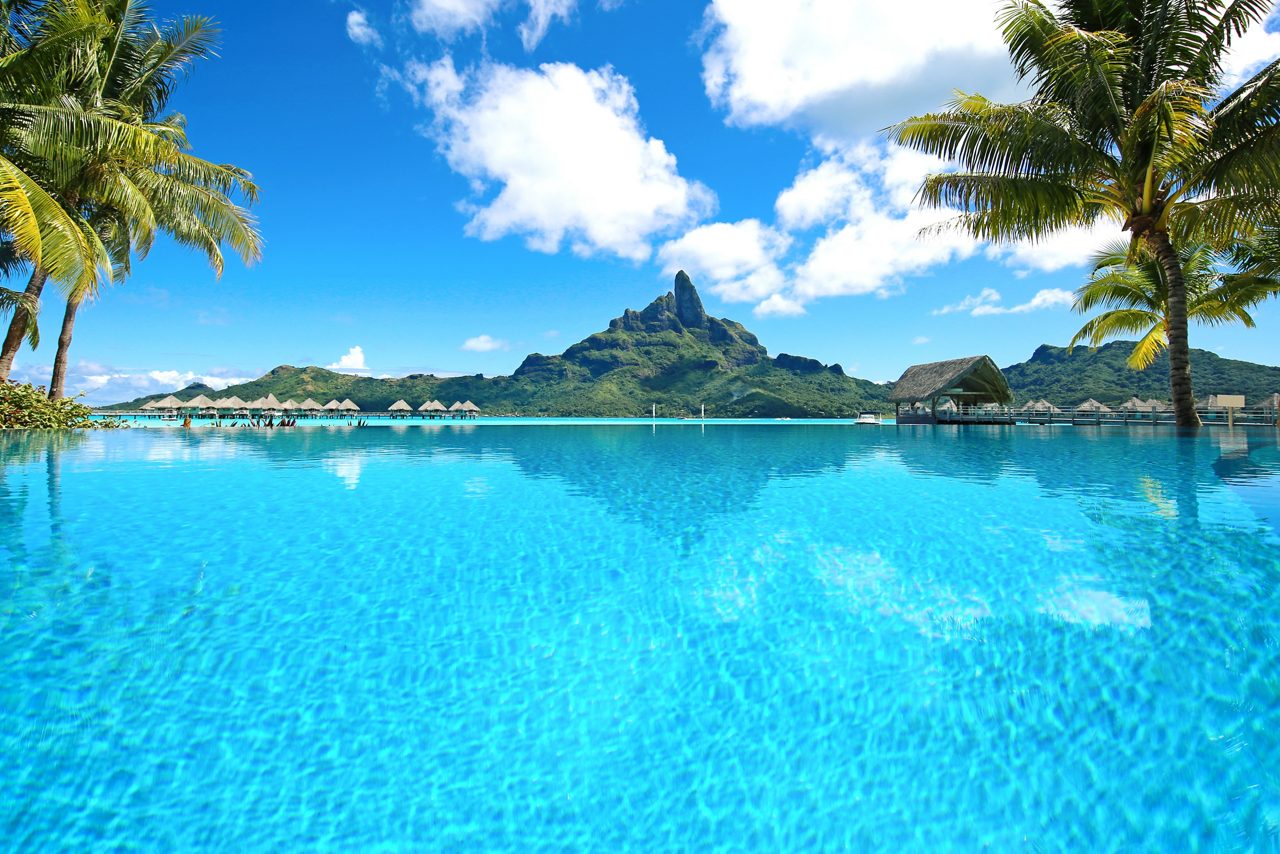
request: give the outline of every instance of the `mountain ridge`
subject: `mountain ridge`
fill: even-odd
[[[350,398],[366,411],[381,411],[400,398],[416,407],[427,400],[474,400],[485,413],[580,417],[632,417],[650,414],[653,404],[663,416],[697,415],[704,404],[708,415],[723,417],[848,417],[864,411],[892,412],[888,398],[893,386],[847,376],[841,366],[781,352],[772,358],[756,336],[735,320],[708,315],[690,278],[681,270],[672,288],[641,310],[626,309],[603,329],[555,354],[530,353],[509,376],[485,377],[479,374],[455,377],[416,374],[395,378],[377,378],[340,373],[319,367],[280,365],[255,380],[217,390],[198,382],[174,393],[189,399],[198,394],[256,399],[271,393],[281,400],[314,398],[319,401]],[[1134,342],[1115,341],[1095,349],[1040,345],[1029,359],[1003,369],[1017,400],[1043,398],[1066,408],[1092,398],[1113,406],[1131,397],[1167,399],[1168,361],[1164,353],[1146,370],[1134,371],[1124,364]],[[1206,350],[1192,349],[1193,384],[1198,395],[1241,394],[1251,403],[1280,390],[1280,368],[1224,358]],[[166,391],[103,408],[126,411],[170,394]]]
[[[605,328],[566,348],[559,355],[529,354],[511,375],[487,378],[481,375],[444,378],[422,373],[398,378],[360,377],[316,367],[278,366],[256,380],[227,387],[211,395],[255,399],[271,393],[280,399],[352,399],[365,411],[381,411],[402,398],[416,407],[426,400],[472,400],[488,414],[624,417],[647,415],[656,404],[659,414],[678,416],[698,414],[704,404],[708,414],[723,417],[847,417],[863,411],[889,411],[886,386],[845,375],[842,367],[784,353],[772,358],[756,336],[735,320],[708,315],[690,278],[682,271],[675,276],[674,287],[641,310],[626,309]],[[146,395],[105,409],[134,409],[165,394]]]

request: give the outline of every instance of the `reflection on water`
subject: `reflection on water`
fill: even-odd
[[[1162,432],[1050,428],[866,428],[798,425],[327,429],[0,435],[0,669],[0,753],[24,758],[1,767],[0,835],[21,849],[236,847],[252,837],[264,847],[318,847],[591,848],[1087,848],[1267,848],[1280,831],[1280,687],[1273,664],[1280,637],[1280,451],[1275,430]]]

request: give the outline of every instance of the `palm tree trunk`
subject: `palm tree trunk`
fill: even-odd
[[[1166,232],[1149,231],[1146,238],[1165,274],[1168,291],[1168,350],[1170,365],[1170,390],[1177,426],[1185,428],[1199,428],[1202,423],[1196,411],[1192,385],[1188,337],[1188,322],[1186,288],[1182,267],[1175,250]]]
[[[64,395],[69,346],[71,342],[76,315],[81,300],[72,298],[68,299],[58,343],[48,395],[51,400],[61,399]]]
[[[0,381],[7,380],[31,319],[30,314],[25,308],[20,306],[15,311],[0,352]],[[38,266],[33,272],[25,291],[26,295],[38,300],[48,275]]]

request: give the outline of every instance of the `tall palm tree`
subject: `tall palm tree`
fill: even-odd
[[[111,255],[117,281],[129,272],[128,254],[146,255],[158,230],[205,254],[219,277],[224,267],[222,245],[229,245],[248,264],[260,258],[261,238],[251,217],[228,193],[197,176],[123,158],[93,164],[89,179],[97,184],[99,202],[95,220],[107,227],[100,231]],[[147,18],[148,6],[138,0],[99,0],[112,26],[99,41],[97,72],[86,98],[95,110],[137,123],[188,149],[184,119],[179,113],[159,118],[177,84],[197,60],[211,57],[217,32],[208,18],[188,18],[160,29]],[[96,288],[77,288],[68,296],[48,396],[56,399],[64,394],[69,347],[79,306],[96,295]],[[222,169],[237,178],[236,189],[251,202],[258,190],[244,171],[226,165]]]
[[[162,29],[151,22],[148,5],[140,0],[49,0],[39,8],[29,47],[0,60],[0,133],[10,129],[8,142],[91,243],[95,260],[94,274],[61,281],[69,298],[78,301],[93,295],[111,277],[112,255],[88,221],[99,211],[110,207],[120,214],[133,247],[145,254],[158,227],[186,243],[216,254],[215,268],[221,263],[220,243],[228,239],[245,257],[256,257],[261,242],[246,211],[231,200],[234,195],[253,201],[258,190],[246,172],[236,167],[208,162],[188,154],[184,120],[179,114],[157,119],[170,93],[193,59],[211,52],[214,32],[208,19],[188,18]],[[15,311],[0,351],[0,380],[7,377],[32,315],[21,307]],[[27,300],[37,300],[52,269],[37,263],[26,291]]]
[[[1116,242],[1096,254],[1090,280],[1076,292],[1075,309],[1084,314],[1100,308],[1105,310],[1085,323],[1070,341],[1069,348],[1086,341],[1094,348],[1112,337],[1132,335],[1140,336],[1126,363],[1137,371],[1149,367],[1168,344],[1168,282],[1164,268],[1146,247],[1140,248],[1135,259],[1128,242]],[[1187,319],[1209,325],[1240,323],[1249,328],[1256,326],[1250,310],[1265,300],[1280,293],[1280,277],[1223,272],[1226,259],[1206,244],[1187,244],[1179,248],[1179,258],[1187,293]]]
[[[918,196],[927,205],[960,209],[955,224],[981,240],[1039,240],[1062,229],[1110,219],[1130,234],[1133,251],[1144,243],[1163,270],[1167,284],[1170,387],[1178,425],[1192,427],[1201,424],[1194,408],[1187,329],[1187,291],[1177,248],[1191,240],[1226,249],[1255,232],[1259,222],[1276,221],[1280,205],[1280,61],[1274,62],[1232,92],[1221,96],[1224,56],[1235,38],[1269,14],[1272,0],[1062,0],[1051,7],[1037,0],[1008,0],[998,19],[1017,74],[1035,92],[1029,101],[999,104],[978,95],[961,95],[943,111],[908,119],[889,130],[898,143],[959,163],[958,171],[928,176]]]

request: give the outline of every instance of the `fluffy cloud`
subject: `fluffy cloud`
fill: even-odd
[[[504,351],[509,349],[509,342],[501,339],[496,339],[487,334],[482,334],[468,339],[461,345],[461,349],[473,352],[488,352],[500,350]]]
[[[154,393],[176,391],[198,381],[217,390],[233,385],[250,381],[257,376],[241,376],[238,372],[222,369],[214,369],[204,372],[172,369],[130,370],[88,361],[78,361],[68,371],[66,390],[69,396],[84,395],[83,401],[92,405],[104,405],[119,402]],[[38,384],[48,384],[51,368],[47,364],[16,367],[11,377],[17,381]]]
[[[503,0],[413,0],[409,19],[418,32],[430,32],[446,39],[487,27],[502,8],[511,5]],[[533,50],[545,35],[554,19],[569,22],[578,4],[578,0],[526,0],[529,17],[517,28],[525,50]],[[600,3],[602,8],[611,9],[620,4],[614,0]]]
[[[916,337],[912,339],[912,344],[917,346],[926,344],[930,343],[931,339],[929,337],[921,335]]]
[[[867,0],[793,0],[766,4],[752,0],[713,0],[706,12],[709,42],[703,58],[705,90],[713,103],[727,109],[730,122],[747,125],[798,123],[818,132],[849,138],[873,132],[901,117],[938,106],[957,87],[999,97],[1014,92],[1012,72],[994,20],[1000,0],[950,0],[925,5]]]
[[[979,294],[967,296],[960,302],[934,310],[931,314],[938,315],[966,312],[975,317],[1011,314],[1022,314],[1034,311],[1064,307],[1071,307],[1074,303],[1074,295],[1069,291],[1055,288],[1039,290],[1028,302],[1008,307],[1002,305],[1002,295],[992,288],[984,288]]]
[[[639,106],[629,81],[609,68],[587,71],[571,64],[546,64],[532,70],[491,63],[462,74],[447,57],[429,66],[405,70],[419,84],[414,88],[436,116],[431,132],[453,171],[471,179],[482,197],[490,187],[498,187],[496,195],[471,203],[467,233],[488,241],[508,235],[523,235],[529,248],[553,254],[566,242],[577,255],[610,254],[637,261],[649,258],[653,237],[691,225],[714,208],[714,196],[702,185],[680,177],[675,158],[660,140],[646,136],[639,120]]]
[[[369,23],[366,13],[361,10],[353,10],[348,13],[346,21],[346,31],[348,36],[353,42],[364,46],[381,47],[382,39],[376,29]]]
[[[1033,242],[1027,241],[988,247],[986,256],[993,259],[1003,259],[1006,264],[1022,272],[1033,271],[1051,273],[1068,267],[1086,265],[1092,256],[1101,248],[1111,242],[1127,239],[1128,235],[1122,231],[1119,223],[1111,219],[1104,219],[1092,226],[1064,229],[1041,240]]]
[[[658,255],[667,273],[684,268],[697,283],[708,282],[712,291],[728,302],[759,301],[780,291],[786,282],[777,262],[790,246],[790,238],[755,219],[749,219],[734,223],[715,223],[698,227],[661,247]]]
[[[419,32],[430,32],[447,39],[463,33],[477,30],[487,25],[502,4],[502,0],[414,0],[410,12],[411,25]]]
[[[761,302],[752,310],[757,317],[778,316],[797,316],[806,314],[806,310],[801,302],[780,294],[774,294]]]
[[[1233,89],[1259,71],[1266,65],[1280,56],[1280,14],[1273,10],[1269,20],[1263,24],[1254,26],[1241,36],[1235,39],[1224,63],[1224,84],[1227,89]]]
[[[327,365],[327,369],[340,372],[351,373],[367,373],[369,370],[366,364],[365,357],[362,347],[357,345],[352,347],[334,363]]]

